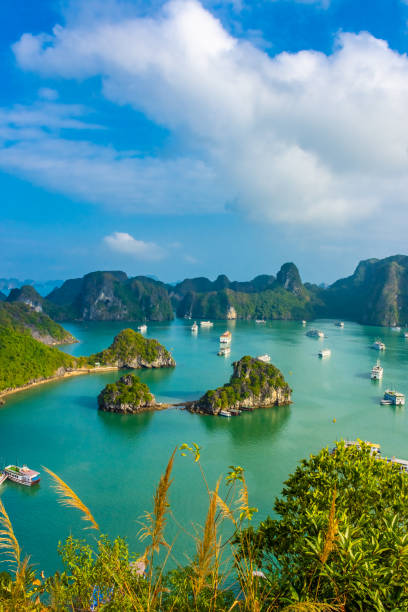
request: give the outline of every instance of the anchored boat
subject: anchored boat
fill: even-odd
[[[32,486],[40,482],[40,474],[24,465],[21,467],[14,465],[9,465],[3,469],[8,479],[20,484],[27,486]]]
[[[312,329],[307,332],[306,331],[306,335],[310,337],[323,338],[325,337],[323,332],[321,330],[313,329]]]
[[[231,342],[232,335],[230,331],[226,331],[219,337],[220,343],[224,343],[227,344]]]
[[[380,403],[383,405],[405,405],[405,395],[401,393],[394,390],[386,390],[384,394],[384,396]]]
[[[377,360],[377,364],[372,367],[370,378],[373,380],[381,380],[383,377],[383,368],[380,364],[380,360]]]
[[[386,347],[384,343],[380,340],[376,340],[372,345],[371,348],[375,349],[380,351],[385,350]]]
[[[342,328],[344,328],[344,322],[342,321],[337,321],[336,323],[335,321],[335,326]]]
[[[137,328],[139,332],[143,334],[144,333],[146,333],[147,329],[147,325],[143,324],[139,326],[137,327],[139,328]]]
[[[201,321],[200,324],[201,327],[207,327],[205,328],[213,327],[213,322],[209,321]]]
[[[231,348],[227,346],[223,346],[222,348],[221,346],[217,354],[220,356],[229,356],[231,352]]]
[[[0,485],[4,483],[7,478],[7,476],[1,469],[0,471]]]
[[[263,362],[268,363],[271,361],[271,358],[269,354],[265,354],[258,356],[257,359]]]
[[[331,355],[331,350],[329,349],[323,349],[319,351],[318,355],[320,358],[324,358],[332,356]]]
[[[198,326],[196,322],[194,322],[194,323],[191,327],[191,331],[194,333],[198,332]]]

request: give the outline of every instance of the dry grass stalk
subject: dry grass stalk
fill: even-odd
[[[197,560],[195,567],[196,578],[194,582],[194,590],[196,598],[203,587],[207,577],[211,574],[212,570],[217,566],[218,557],[217,542],[217,534],[216,515],[219,495],[218,494],[220,480],[217,481],[215,491],[211,492],[209,506],[204,527],[203,535],[202,539],[197,541],[196,549],[197,555]]]
[[[82,512],[82,519],[89,522],[90,526],[85,528],[87,528],[99,530],[99,526],[88,508],[68,485],[58,476],[54,472],[43,466],[43,469],[52,477],[56,484],[53,486],[61,497],[60,503],[65,506],[75,508]]]
[[[164,474],[161,477],[154,496],[154,505],[153,512],[148,512],[144,515],[147,520],[147,524],[142,528],[140,537],[141,541],[150,536],[151,543],[147,546],[143,557],[146,558],[150,552],[159,552],[161,546],[169,547],[164,537],[164,533],[166,522],[166,514],[169,508],[168,499],[168,493],[172,480],[170,477],[172,471],[176,449],[172,453]]]
[[[331,505],[329,516],[328,527],[327,532],[325,538],[323,550],[320,556],[320,560],[323,565],[325,564],[331,552],[335,546],[335,541],[337,536],[338,530],[338,522],[335,515],[336,505],[336,500],[337,492],[335,487],[333,493]]]
[[[13,529],[10,519],[0,498],[0,550],[4,551],[6,556],[16,565],[16,576],[21,566],[21,550]]]
[[[237,523],[235,518],[231,509],[225,501],[217,494],[216,495],[216,501],[221,510],[222,518],[227,518],[231,520],[235,527],[237,526]]]
[[[335,612],[341,610],[339,606],[326,603],[312,602],[296,602],[282,609],[282,612]]]

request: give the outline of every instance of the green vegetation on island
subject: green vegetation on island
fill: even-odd
[[[100,410],[112,412],[127,413],[131,414],[155,407],[156,404],[155,399],[147,385],[141,382],[139,378],[133,374],[127,374],[119,379],[119,381],[106,385],[98,397],[98,404]]]
[[[27,331],[36,339],[46,344],[67,344],[76,342],[76,339],[66,330],[47,315],[42,312],[37,311],[27,304],[19,302],[0,302],[0,326],[4,328],[11,328],[16,331]]]
[[[43,576],[23,558],[6,510],[0,500],[0,528],[4,529],[6,538],[0,548],[13,562],[11,571],[0,574],[0,610],[60,611],[102,609],[115,611],[186,612],[271,612],[288,611],[355,612],[406,611],[408,607],[408,474],[400,472],[397,465],[378,460],[364,443],[361,448],[346,448],[341,441],[333,455],[326,449],[302,462],[284,484],[282,495],[275,503],[274,516],[254,525],[258,509],[251,506],[244,470],[239,466],[231,466],[221,487],[219,481],[213,485],[206,480],[198,444],[180,446],[181,455],[191,455],[208,493],[208,510],[202,530],[186,528],[186,517],[173,516],[169,497],[174,459],[173,454],[155,492],[152,510],[143,515],[137,550],[132,552],[123,538],[111,539],[103,533],[93,514],[66,484],[59,482],[63,502],[80,511],[88,526],[96,530],[96,539],[80,540],[71,535],[58,547],[64,569],[48,577]],[[192,534],[191,547],[194,551],[186,564],[185,553],[177,560],[177,548],[169,541],[167,524],[173,520],[172,542],[175,528],[185,535]],[[174,570],[168,567],[169,558],[176,561]],[[59,477],[49,472],[54,481]]]
[[[17,389],[26,385],[61,376],[75,371],[103,366],[122,368],[130,368],[171,367],[176,365],[169,352],[158,342],[152,339],[147,339],[130,329],[124,330],[117,335],[109,348],[97,354],[86,357],[73,357],[56,348],[47,346],[33,338],[28,330],[0,324],[0,392]],[[30,311],[31,316],[37,315],[41,320],[41,314]]]
[[[157,340],[146,338],[141,334],[129,328],[120,332],[115,338],[110,347],[100,352],[89,357],[90,363],[98,362],[102,365],[108,365],[133,368],[168,367],[172,367],[176,365],[174,360],[171,355]]]
[[[228,383],[214,390],[209,390],[197,401],[188,406],[193,411],[217,414],[222,410],[235,409],[251,410],[260,407],[289,404],[291,400],[291,390],[279,369],[272,364],[268,364],[248,356],[244,356],[238,361],[233,363],[233,373]]]

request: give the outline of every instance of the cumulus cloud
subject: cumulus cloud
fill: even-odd
[[[124,232],[114,232],[114,233],[105,237],[104,242],[112,251],[126,255],[130,255],[140,259],[153,261],[162,259],[165,255],[165,250],[155,243],[151,242],[146,242],[142,240],[138,240],[129,234]]]
[[[196,0],[170,0],[155,18],[88,19],[86,23],[55,27],[52,34],[24,34],[13,48],[20,67],[48,76],[82,79],[101,76],[103,94],[114,103],[131,105],[154,121],[169,128],[184,144],[190,172],[174,174],[187,195],[192,188],[191,202],[200,190],[194,190],[195,180],[208,193],[214,209],[221,210],[227,200],[229,207],[261,221],[319,225],[351,224],[359,219],[392,217],[400,226],[402,213],[406,216],[408,126],[407,115],[408,83],[408,59],[368,33],[338,35],[332,54],[328,55],[311,50],[270,56],[247,41],[234,39],[217,19]],[[146,184],[154,190],[157,172],[145,176]],[[115,156],[104,151],[106,173]],[[130,161],[122,161],[117,165],[126,173]],[[161,192],[155,196],[158,201],[168,194]],[[85,173],[92,176],[91,162]],[[158,165],[177,163],[156,161]],[[22,155],[16,163],[25,164]]]

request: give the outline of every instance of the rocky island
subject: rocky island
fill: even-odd
[[[129,328],[121,331],[115,338],[110,347],[101,352],[89,357],[89,362],[93,364],[97,363],[102,366],[113,366],[119,368],[128,368],[132,369],[149,368],[174,367],[176,364],[170,353],[156,339],[147,339],[140,334]]]
[[[124,414],[133,414],[143,412],[143,411],[156,409],[162,406],[156,403],[155,398],[146,384],[142,383],[138,377],[133,374],[127,374],[114,383],[108,384],[98,396],[98,404],[99,410]]]
[[[280,370],[272,364],[268,364],[249,356],[244,356],[238,361],[233,363],[233,373],[228,383],[214,390],[209,390],[198,400],[186,406],[190,411],[195,412],[217,415],[222,411],[252,410],[256,408],[286,405],[291,403],[291,390]]]

